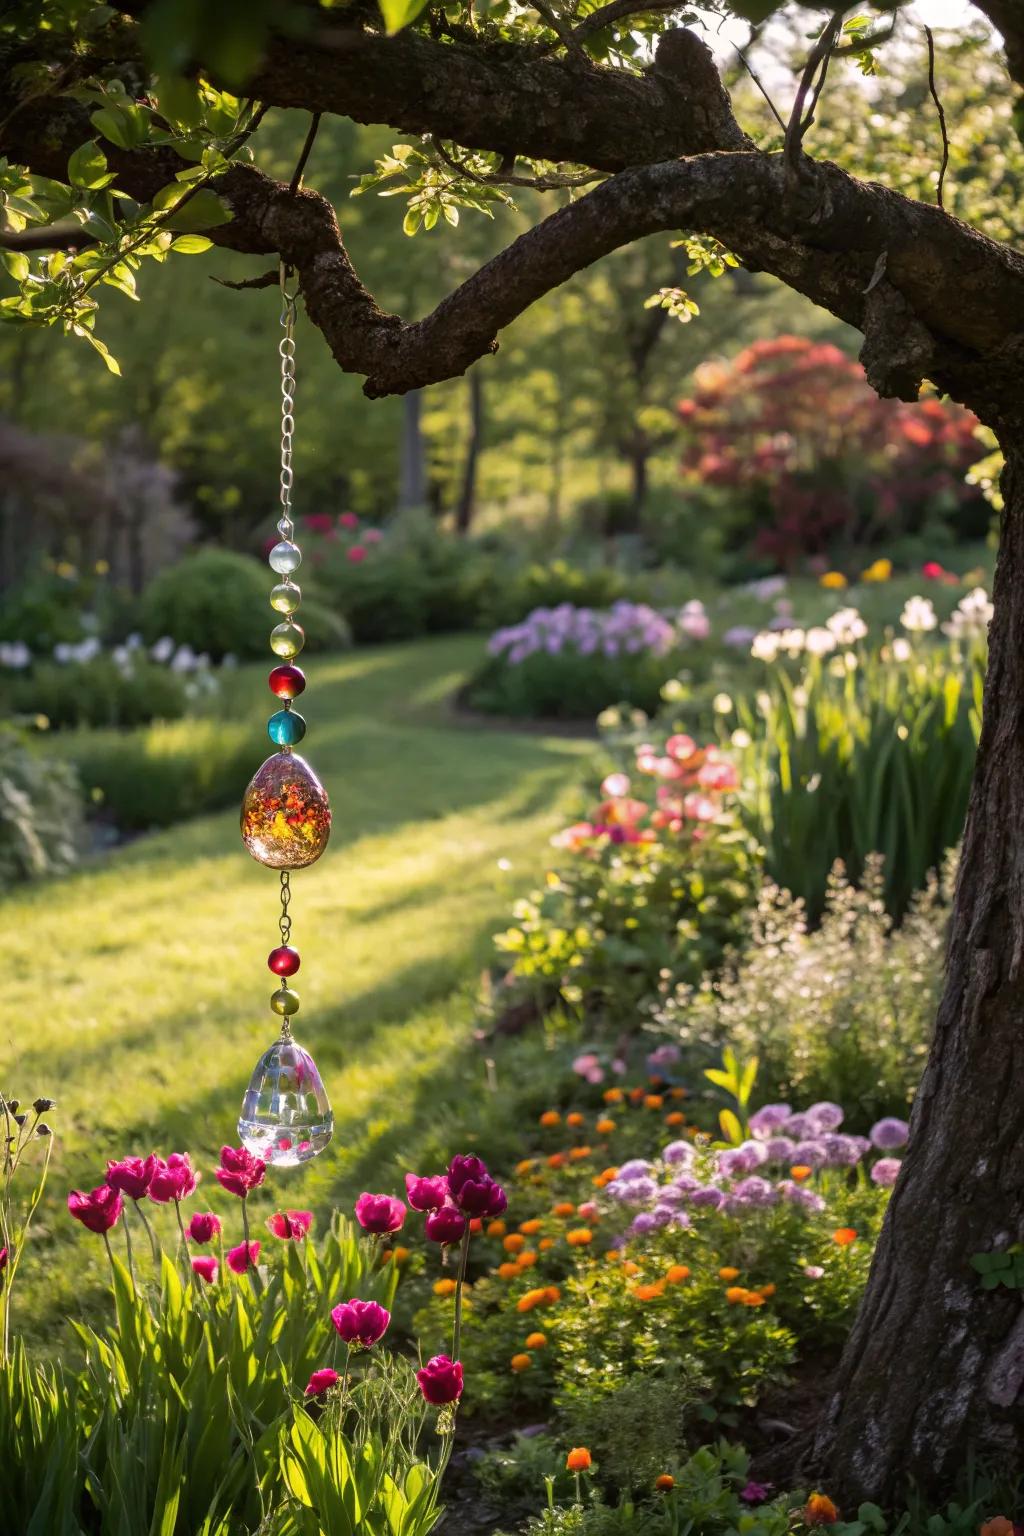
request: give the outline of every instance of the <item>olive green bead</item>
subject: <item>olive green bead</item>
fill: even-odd
[[[271,1008],[277,1015],[289,1016],[297,1012],[300,1005],[299,995],[293,989],[283,986],[271,996]]]
[[[301,599],[301,589],[294,583],[288,581],[274,586],[270,594],[270,605],[275,611],[288,615],[292,614],[298,609]]]
[[[302,651],[305,641],[305,635],[301,626],[289,620],[275,627],[270,636],[270,646],[274,653],[280,657],[287,659],[293,658]]]

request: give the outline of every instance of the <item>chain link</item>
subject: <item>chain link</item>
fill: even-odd
[[[291,895],[289,870],[282,870],[280,877],[280,893],[281,911],[279,923],[282,944],[288,946],[290,939],[292,921],[289,911],[289,906]]]
[[[296,294],[288,289],[286,267],[281,266],[281,304],[280,323],[284,333],[279,344],[279,354],[281,362],[281,454],[280,487],[281,517],[278,523],[278,531],[283,539],[290,540],[295,532],[292,517],[291,496],[293,481],[292,456],[294,430],[295,378],[295,347],[294,330],[296,315]]]

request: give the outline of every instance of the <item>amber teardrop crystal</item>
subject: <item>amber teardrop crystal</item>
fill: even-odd
[[[308,763],[294,752],[281,752],[267,759],[248,785],[243,799],[240,822],[243,841],[250,854],[259,862],[271,868],[292,870],[310,865],[320,857],[327,845],[331,824],[331,811],[326,791]]]

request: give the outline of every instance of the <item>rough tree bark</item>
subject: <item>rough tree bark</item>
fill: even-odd
[[[969,1265],[971,1255],[1024,1236],[1024,774],[1024,258],[941,211],[802,155],[759,153],[736,124],[708,50],[691,32],[665,31],[650,68],[639,75],[539,53],[536,46],[380,35],[356,8],[319,14],[322,25],[313,39],[272,41],[250,92],[267,104],[336,112],[480,149],[566,161],[608,173],[608,180],[526,233],[414,324],[382,311],[351,265],[331,206],[314,192],[277,183],[254,168],[237,164],[215,183],[234,215],[211,238],[238,251],[281,258],[297,270],[306,307],[342,368],[364,375],[369,396],[407,392],[462,372],[496,347],[498,332],[536,299],[618,246],[652,232],[684,229],[716,236],[750,268],[768,271],[865,333],[862,361],[877,392],[911,399],[927,377],[995,428],[1008,458],[985,715],[951,931],[948,974],[932,1052],[913,1115],[911,1147],[893,1195],[862,1309],[843,1358],[815,1449],[815,1472],[848,1504],[861,1497],[893,1499],[910,1473],[930,1492],[962,1466],[972,1445],[1006,1460],[1024,1424],[1024,1317],[1018,1296],[981,1290]],[[69,154],[92,135],[85,109],[62,96],[27,100],[5,112],[0,152],[42,174],[63,179]],[[107,150],[120,189],[145,203],[182,168],[172,150]],[[1024,85],[1023,0],[976,0],[1006,36],[1009,73]],[[131,60],[130,24],[116,20],[109,58]],[[0,100],[20,100],[0,61]],[[122,12],[137,13],[145,0],[121,0]]]
[[[1007,421],[1001,430],[1007,461],[982,734],[970,802],[950,935],[946,984],[937,1019],[933,1049],[913,1109],[909,1147],[876,1252],[866,1294],[844,1354],[836,1389],[817,1439],[816,1457],[845,1503],[888,1497],[908,1475],[933,1488],[962,1470],[968,1445],[987,1453],[1004,1469],[1020,1454],[1024,1376],[1024,1311],[1019,1293],[982,1290],[970,1256],[1024,1239],[1024,713],[1024,458],[1019,423]]]

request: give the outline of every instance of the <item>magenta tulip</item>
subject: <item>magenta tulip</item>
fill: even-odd
[[[457,1156],[452,1159],[448,1172],[447,1179],[451,1197],[463,1212],[472,1217],[496,1217],[507,1209],[507,1198],[503,1189],[490,1175],[484,1162],[476,1156]]]
[[[305,1396],[316,1396],[325,1392],[342,1380],[337,1371],[328,1367],[316,1370],[312,1373],[305,1391]]]
[[[372,1194],[364,1191],[355,1204],[355,1213],[357,1220],[364,1230],[373,1234],[382,1234],[394,1232],[400,1229],[404,1223],[406,1212],[406,1206],[399,1199],[383,1194]]]
[[[198,1177],[192,1168],[188,1154],[172,1153],[166,1161],[156,1157],[148,1192],[150,1199],[158,1203],[183,1200],[194,1191],[198,1182]]]
[[[247,1244],[245,1242],[228,1251],[226,1255],[226,1260],[230,1269],[237,1274],[244,1274],[247,1269],[256,1267],[260,1250],[260,1242],[252,1241]]]
[[[311,1212],[305,1211],[290,1210],[276,1213],[269,1218],[266,1223],[268,1230],[275,1236],[282,1239],[298,1239],[306,1236],[310,1229],[313,1217]]]
[[[218,1259],[211,1255],[199,1255],[192,1257],[191,1262],[192,1269],[205,1283],[209,1284],[216,1281],[219,1269]]]
[[[454,1206],[448,1205],[439,1209],[428,1212],[425,1219],[425,1234],[428,1240],[442,1244],[454,1244],[462,1239],[467,1223],[467,1217]]]
[[[337,1306],[331,1312],[332,1322],[338,1334],[346,1343],[369,1349],[382,1338],[390,1323],[391,1314],[377,1302],[353,1299]]]
[[[74,1190],[69,1193],[67,1201],[69,1213],[89,1230],[98,1234],[105,1234],[117,1223],[123,1211],[123,1199],[120,1192],[105,1183],[87,1194]]]
[[[214,1172],[222,1187],[243,1199],[252,1189],[263,1183],[266,1168],[266,1164],[244,1149],[225,1146],[221,1148],[220,1165]]]
[[[218,1217],[212,1212],[194,1213],[187,1228],[187,1235],[190,1240],[198,1244],[204,1244],[210,1241],[214,1235],[221,1233],[222,1225]]]
[[[442,1176],[427,1177],[406,1173],[405,1181],[409,1206],[416,1211],[423,1212],[439,1209],[445,1204],[449,1193],[446,1177]]]
[[[118,1161],[107,1161],[107,1184],[127,1197],[137,1201],[147,1194],[159,1160],[154,1152],[146,1158],[128,1157]]]
[[[463,1392],[463,1370],[461,1362],[453,1362],[447,1355],[440,1355],[433,1358],[416,1373],[421,1392],[427,1402],[437,1407],[458,1401]]]

